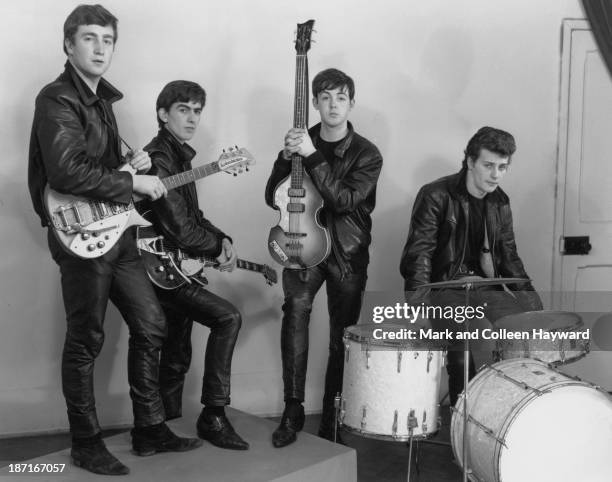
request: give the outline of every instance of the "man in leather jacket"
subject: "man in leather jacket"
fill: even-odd
[[[422,301],[422,293],[416,290],[423,284],[457,279],[470,276],[528,278],[516,248],[509,198],[498,186],[508,168],[516,148],[514,139],[509,133],[490,127],[482,127],[470,140],[465,151],[463,166],[459,173],[439,179],[422,187],[415,198],[408,236],[401,258],[400,271],[405,281],[405,288],[408,301]],[[470,305],[483,307],[485,317],[492,322],[508,314],[542,309],[541,301],[530,282],[503,286],[479,287],[471,293]],[[447,365],[450,401],[453,406],[463,388],[464,354],[460,351],[463,345],[459,343],[449,347]],[[436,306],[460,306],[465,304],[465,292],[460,289],[442,289],[433,291],[427,302]],[[458,328],[457,323],[451,322],[449,326],[440,320],[431,320],[434,327]],[[475,374],[473,360],[470,354],[470,378]]]
[[[64,25],[64,50],[68,58],[64,72],[53,82],[44,87],[37,97],[30,143],[28,184],[34,208],[44,226],[48,227],[48,245],[53,258],[60,268],[67,327],[62,358],[62,384],[72,436],[71,456],[75,464],[92,472],[110,475],[126,474],[130,471],[105,448],[96,414],[93,381],[94,362],[102,347],[104,336],[103,324],[108,299],[117,306],[129,327],[128,377],[134,413],[133,448],[138,455],[150,455],[156,452],[189,450],[202,443],[197,439],[182,439],[173,434],[164,423],[164,413],[158,385],[159,352],[166,330],[164,315],[145,273],[136,249],[133,229],[128,229],[105,255],[91,259],[82,259],[64,249],[54,234],[50,215],[44,209],[43,192],[46,185],[59,193],[124,204],[131,202],[133,192],[156,200],[167,192],[158,177],[143,174],[152,165],[149,156],[141,151],[130,153],[130,163],[136,174],[117,170],[121,162],[120,139],[111,104],[123,96],[102,77],[110,64],[117,36],[117,19],[100,5],[80,5],[69,15]]]
[[[332,246],[331,253],[326,260],[313,267],[305,269],[283,269],[284,300],[281,339],[285,409],[279,426],[273,434],[274,447],[283,447],[295,441],[298,431],[302,429],[304,420],[303,406],[308,349],[308,327],[313,300],[321,285],[326,282],[330,323],[329,355],[326,374],[322,417],[318,434],[331,441],[334,431],[334,397],[342,388],[344,346],[342,338],[344,329],[358,321],[366,282],[371,238],[371,213],[375,206],[376,186],[382,165],[382,158],[376,146],[355,132],[347,118],[354,104],[354,83],[350,77],[337,69],[328,69],[319,73],[312,81],[313,104],[320,114],[321,122],[307,132],[303,129],[291,128],[285,137],[285,145],[274,164],[266,189],[265,197],[267,205],[274,207],[275,188],[291,171],[291,155],[297,153],[303,157],[303,165],[324,201],[321,220],[329,231]]]
[[[231,360],[241,324],[241,314],[231,303],[207,290],[195,280],[171,290],[156,289],[168,321],[168,335],[161,350],[160,381],[162,397],[168,421],[182,415],[182,395],[185,376],[191,361],[191,332],[194,321],[211,328],[206,350],[201,402],[204,406],[197,422],[198,435],[217,446],[228,449],[245,450],[250,446],[235,431],[225,414],[224,407],[230,403]],[[151,172],[163,178],[190,170],[195,151],[187,143],[195,134],[206,99],[205,91],[197,83],[186,81],[173,81],[164,87],[158,97],[156,105],[159,128],[158,134],[145,148],[151,157],[153,166]],[[230,238],[204,217],[199,205],[195,183],[191,182],[168,192],[166,197],[150,203],[151,219],[157,232],[165,237],[165,242],[193,256],[216,258],[222,270],[231,270],[235,267],[237,255]]]

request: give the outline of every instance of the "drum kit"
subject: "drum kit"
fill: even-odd
[[[577,360],[587,355],[590,348],[587,340],[561,338],[546,339],[496,340],[497,362],[482,367],[469,382],[469,336],[464,343],[464,389],[452,410],[451,429],[451,445],[455,458],[461,466],[464,482],[507,482],[581,480],[594,482],[608,480],[612,466],[612,396],[595,385],[561,373],[557,367]],[[410,482],[413,441],[446,444],[428,440],[440,427],[438,395],[445,352],[443,344],[428,340],[391,339],[373,335],[376,330],[399,332],[407,326],[397,323],[368,324],[349,326],[344,333],[345,353],[343,389],[336,399],[336,425],[351,433],[374,439],[409,442],[408,478]],[[521,332],[535,328],[550,332],[578,331],[584,326],[578,314],[558,311],[535,311],[505,316],[497,321],[495,328]],[[421,286],[430,289],[463,288],[469,306],[470,291],[477,287],[527,282],[516,278],[464,278]]]

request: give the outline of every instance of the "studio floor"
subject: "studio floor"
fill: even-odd
[[[386,482],[407,481],[407,474],[409,449],[406,443],[373,440],[346,433],[341,433],[345,443],[357,451],[357,470],[359,482]],[[420,442],[418,461],[418,474],[414,456],[412,463],[411,480],[421,482],[453,482],[461,480],[461,472],[458,466],[454,463],[450,446],[425,443]],[[13,463],[30,459],[61,450],[70,446],[70,436],[66,434],[0,439],[0,467]],[[443,407],[441,411],[443,416],[441,430],[432,440],[444,442],[449,441],[449,426],[450,418],[447,407]],[[317,434],[320,415],[309,415],[306,419],[304,430],[309,433]],[[128,430],[106,430],[103,435],[108,436],[127,431]],[[416,444],[413,449],[416,456]],[[283,450],[279,449],[279,455]]]

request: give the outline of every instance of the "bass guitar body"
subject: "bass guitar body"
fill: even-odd
[[[292,188],[291,175],[284,179],[276,188],[274,196],[275,204],[280,213],[280,219],[277,225],[270,230],[268,241],[268,247],[270,254],[275,261],[289,269],[302,269],[315,266],[325,260],[330,253],[331,247],[331,240],[328,230],[319,223],[319,213],[323,206],[323,200],[309,176],[303,173],[301,190]]]

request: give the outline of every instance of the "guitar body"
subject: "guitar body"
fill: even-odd
[[[269,252],[273,259],[286,268],[293,269],[302,269],[315,266],[323,261],[329,256],[331,249],[331,240],[328,230],[319,223],[318,216],[323,206],[323,200],[309,176],[304,172],[302,182],[305,196],[297,198],[288,196],[291,188],[291,175],[286,178],[276,187],[274,195],[275,206],[280,212],[279,224],[270,230],[268,241]],[[303,205],[303,212],[289,212],[286,207],[298,204]]]
[[[46,185],[43,198],[47,212],[52,223],[53,231],[61,246],[69,253],[84,259],[92,259],[104,255],[113,247],[127,228],[134,225],[149,226],[149,222],[142,218],[135,209],[133,203],[127,204],[122,204],[98,201],[94,202],[77,196],[61,194]]]
[[[175,263],[171,256],[167,255],[157,255],[140,249],[140,254],[148,276],[152,283],[160,288],[167,290],[175,289],[189,282],[189,281],[182,273]]]

